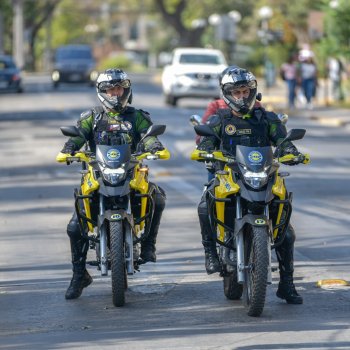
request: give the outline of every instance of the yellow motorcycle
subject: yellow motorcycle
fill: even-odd
[[[96,152],[92,153],[87,148],[72,155],[60,153],[57,157],[57,161],[69,164],[76,162],[82,162],[82,178],[80,190],[75,189],[75,209],[79,219],[79,224],[82,236],[90,241],[90,249],[96,250],[96,261],[92,263],[100,270],[102,276],[107,276],[109,268],[111,272],[113,304],[117,306],[123,306],[125,302],[125,289],[127,289],[127,276],[134,274],[135,270],[139,270],[140,260],[140,242],[146,238],[149,232],[154,211],[154,205],[155,185],[148,181],[149,167],[142,162],[146,160],[169,159],[170,155],[167,149],[155,153],[141,152],[141,146],[144,138],[163,134],[165,130],[165,125],[152,125],[140,141],[135,154],[131,154],[130,144],[111,145],[96,145]],[[67,137],[83,136],[75,126],[61,127],[62,133]]]
[[[215,163],[216,172],[209,189],[205,192],[212,233],[216,231],[218,254],[221,263],[225,297],[229,299],[238,301],[242,296],[249,316],[260,316],[264,308],[267,285],[272,283],[271,264],[271,250],[282,244],[291,216],[292,193],[287,191],[284,179],[289,173],[279,171],[280,164],[287,163],[292,160],[298,163],[308,164],[310,160],[308,155],[297,156],[290,154],[280,157],[280,146],[273,153],[271,147],[251,147],[240,145],[236,146],[236,156],[218,150],[210,153],[196,149],[191,154],[191,160]],[[305,134],[305,129],[291,129],[282,143],[302,139]],[[216,136],[207,125],[196,125],[195,130],[199,136]]]

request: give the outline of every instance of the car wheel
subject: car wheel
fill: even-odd
[[[23,87],[21,86],[20,85],[17,89],[17,93],[23,93]]]
[[[171,95],[165,95],[165,100],[166,104],[173,106],[176,106],[177,104],[178,98]]]

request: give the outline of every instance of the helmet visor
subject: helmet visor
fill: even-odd
[[[119,86],[123,88],[129,88],[131,85],[131,83],[129,79],[120,80],[116,79],[112,80],[106,81],[103,81],[98,84],[98,89],[102,90],[100,91],[105,91],[109,89],[111,89],[117,86]]]
[[[248,82],[243,82],[231,83],[227,83],[224,85],[222,90],[223,90],[224,95],[232,95],[233,92],[238,89],[245,88],[251,89],[255,89],[257,88],[257,84],[256,81],[250,81]]]

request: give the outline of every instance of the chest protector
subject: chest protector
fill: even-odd
[[[136,146],[139,141],[139,137],[136,131],[136,111],[133,107],[128,107],[125,111],[116,117],[112,117],[108,115],[103,111],[95,115],[95,124],[93,130],[93,136],[95,144],[106,145],[110,145],[131,144],[132,150],[136,150]]]
[[[253,147],[262,147],[271,145],[271,142],[269,138],[269,127],[268,122],[266,119],[266,112],[260,109],[254,109],[252,117],[245,119],[239,117],[233,116],[229,109],[223,109],[218,111],[218,113],[221,118],[221,126],[222,124],[221,134],[222,140],[220,145],[220,149],[225,150],[235,155],[237,145],[241,145]]]

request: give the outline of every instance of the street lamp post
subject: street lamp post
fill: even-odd
[[[267,6],[264,6],[260,8],[258,13],[261,20],[261,29],[259,33],[260,38],[263,46],[264,51],[263,55],[264,67],[265,82],[266,88],[268,88],[274,85],[275,78],[275,74],[274,69],[271,63],[268,58],[267,48],[269,43],[269,21],[273,14],[273,12],[271,8]]]
[[[237,24],[241,19],[241,14],[237,11],[230,11],[229,13],[221,15],[217,14],[212,14],[208,19],[209,24],[215,27],[215,40],[218,44],[220,49],[224,50],[224,53],[228,60],[232,61],[234,53],[236,41],[237,33],[236,35]]]

